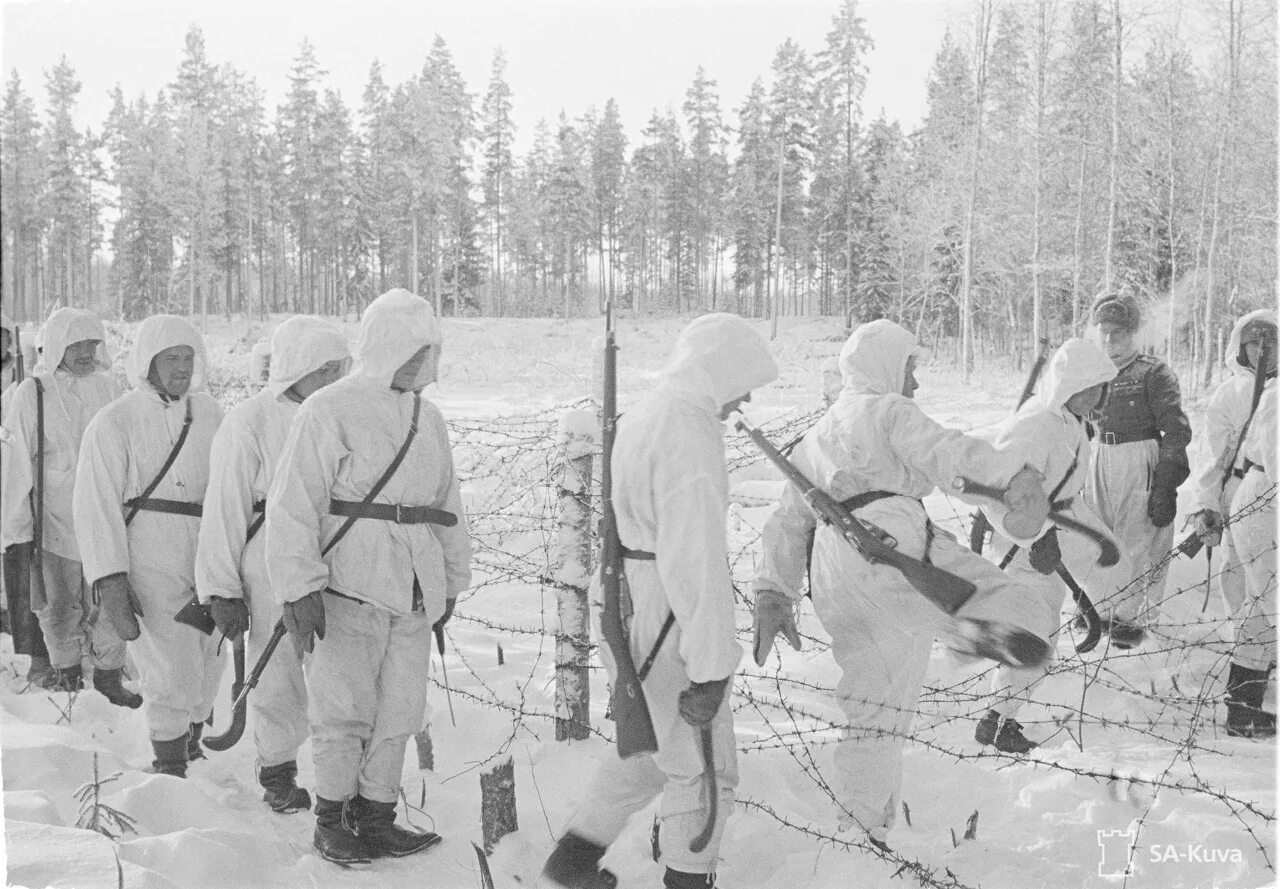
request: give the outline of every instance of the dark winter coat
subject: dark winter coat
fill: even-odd
[[[1176,488],[1189,476],[1187,451],[1192,435],[1189,422],[1182,408],[1177,377],[1165,363],[1154,356],[1140,354],[1121,369],[1110,385],[1109,394],[1102,415],[1094,431],[1095,437],[1105,441],[1108,432],[1118,436],[1135,436],[1147,431],[1159,442],[1159,459],[1154,471],[1153,487]]]

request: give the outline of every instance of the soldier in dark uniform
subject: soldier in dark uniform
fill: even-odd
[[[1091,313],[1101,344],[1119,370],[1101,414],[1093,428],[1093,454],[1085,494],[1087,503],[1110,528],[1132,558],[1133,567],[1146,582],[1133,588],[1132,595],[1146,597],[1136,623],[1117,619],[1111,623],[1111,643],[1118,648],[1132,648],[1142,643],[1146,628],[1158,621],[1166,583],[1166,570],[1151,570],[1171,552],[1177,503],[1177,489],[1189,475],[1187,452],[1192,433],[1181,403],[1179,384],[1174,372],[1157,357],[1139,353],[1135,340],[1142,316],[1134,296],[1107,293],[1098,298]]]

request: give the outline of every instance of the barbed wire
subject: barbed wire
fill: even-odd
[[[956,724],[972,725],[999,698],[991,693],[993,666],[981,662],[946,683],[931,681],[921,691],[910,730],[899,735],[909,750],[991,771],[1026,766],[1105,786],[1120,780],[1150,790],[1153,805],[1163,793],[1206,800],[1223,809],[1255,841],[1268,868],[1274,870],[1269,841],[1276,813],[1266,805],[1233,793],[1203,775],[1202,761],[1231,757],[1240,741],[1222,741],[1214,714],[1222,707],[1221,678],[1234,650],[1233,619],[1215,610],[1194,610],[1185,622],[1156,624],[1141,648],[1121,652],[1107,643],[1089,655],[1063,653],[1031,688],[1035,711],[1018,717],[1026,726],[1069,738],[1068,743],[1022,755],[1002,753],[970,741],[954,742]],[[556,434],[564,410],[595,409],[589,400],[579,399],[521,415],[447,421],[473,542],[475,583],[462,600],[451,629],[488,633],[497,640],[537,639],[537,651],[513,686],[492,687],[457,648],[467,679],[451,692],[470,705],[503,712],[513,725],[497,756],[523,732],[536,739],[557,719],[555,711],[528,706],[524,696],[530,685],[551,686],[557,622],[554,613],[557,486],[562,472]],[[826,749],[867,731],[846,723],[835,688],[813,679],[800,664],[770,672],[747,667],[737,672],[732,703],[740,727],[749,723],[751,738],[738,746],[741,752],[785,752],[798,780],[809,785],[838,812],[845,811],[827,776],[832,770]],[[806,823],[765,800],[742,798],[737,804],[814,843],[878,856],[924,886],[967,889],[960,876]],[[747,515],[754,503],[736,511],[728,560],[734,580],[738,639],[750,645],[753,598],[746,592],[761,551],[761,524]],[[1157,770],[1081,763],[1077,756],[1092,748],[1089,736],[1121,734],[1167,755]],[[485,589],[514,586],[536,591],[541,598],[542,625],[525,625],[486,610]],[[1150,565],[1108,595],[1094,596],[1101,611],[1165,578],[1176,551]],[[806,404],[762,425],[774,440],[788,440],[813,426],[823,409]],[[799,620],[807,664],[830,651],[829,640],[806,605]],[[1205,585],[1220,583],[1230,569],[1222,565],[1205,579],[1170,590],[1163,602],[1178,603],[1205,596]],[[763,459],[749,442],[735,438],[726,445],[728,465],[733,473],[756,466]],[[947,496],[938,522],[957,534],[967,534],[970,508]],[[1275,486],[1225,520],[1227,527],[1274,507]],[[592,724],[591,734],[611,743],[612,733]],[[232,382],[220,382],[222,396],[241,394]],[[1064,640],[1072,639],[1070,619],[1058,630]],[[599,498],[592,497],[592,509],[599,518]]]

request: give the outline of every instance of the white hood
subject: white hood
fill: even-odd
[[[904,386],[907,359],[916,352],[917,344],[915,336],[899,325],[885,318],[860,325],[841,349],[839,363],[845,389],[864,395],[901,394]]]
[[[352,356],[344,334],[331,325],[318,317],[299,315],[287,319],[278,326],[272,335],[270,349],[271,356],[268,382],[265,388],[278,397],[292,385],[330,361],[344,360]]]
[[[441,330],[431,305],[424,299],[402,288],[395,288],[373,300],[363,313],[355,350],[356,362],[351,376],[367,379],[382,388],[388,388],[397,370],[425,345],[432,345],[428,383],[435,380],[438,369],[439,353],[442,341]]]
[[[718,413],[722,406],[778,378],[778,369],[765,342],[740,316],[726,313],[713,313],[698,317],[682,330],[663,371],[665,385],[692,401]]]
[[[1074,395],[1097,384],[1110,382],[1117,374],[1117,369],[1104,350],[1096,343],[1080,338],[1073,338],[1067,340],[1056,350],[1044,372],[1043,381],[1035,398],[1030,400],[1059,413],[1067,401]]]
[[[135,342],[126,361],[126,374],[129,382],[136,390],[155,391],[147,379],[152,360],[160,351],[177,346],[190,346],[196,352],[188,394],[203,391],[207,380],[207,360],[202,337],[185,318],[173,315],[156,315],[147,318],[138,326]]]
[[[101,371],[110,370],[111,360],[106,344],[105,331],[101,321],[96,314],[88,310],[64,307],[52,313],[43,328],[44,344],[44,356],[42,364],[51,372],[57,369],[62,362],[67,347],[75,343],[86,340],[99,340],[96,352],[97,369]]]
[[[1234,325],[1224,352],[1223,362],[1233,373],[1242,373],[1252,377],[1253,369],[1239,362],[1240,342],[1243,328],[1251,322],[1259,320],[1269,322],[1273,327],[1277,325],[1277,312],[1270,309],[1259,309],[1241,316]]]

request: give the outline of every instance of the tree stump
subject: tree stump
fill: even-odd
[[[556,741],[585,740],[590,732],[590,686],[589,682],[590,626],[587,588],[590,582],[592,539],[591,524],[592,462],[597,449],[596,418],[590,411],[574,410],[562,414],[557,441],[560,459],[558,538],[556,550],[557,569],[554,578],[557,588],[559,626],[556,638]]]
[[[434,756],[433,743],[429,728],[424,728],[414,735],[417,753],[418,767],[421,770],[434,771]]]
[[[489,772],[480,775],[481,791],[483,847],[486,855],[491,855],[497,842],[507,834],[518,830],[514,775],[514,764],[511,756],[507,756]]]

